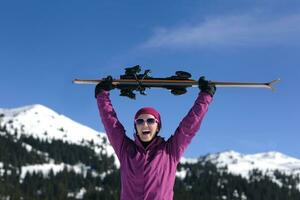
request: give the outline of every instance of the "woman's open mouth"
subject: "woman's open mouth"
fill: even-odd
[[[147,135],[151,133],[152,132],[148,130],[144,130],[143,132],[142,130],[143,135]]]

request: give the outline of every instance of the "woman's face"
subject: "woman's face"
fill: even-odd
[[[140,114],[135,121],[136,131],[137,129],[137,134],[139,137],[143,142],[147,142],[151,141],[159,130],[157,121],[153,115],[149,114]]]

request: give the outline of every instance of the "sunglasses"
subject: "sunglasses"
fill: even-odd
[[[142,125],[146,122],[148,125],[152,125],[156,123],[159,123],[157,122],[159,121],[154,118],[150,118],[146,119],[145,120],[143,119],[136,119],[135,121],[136,125]]]

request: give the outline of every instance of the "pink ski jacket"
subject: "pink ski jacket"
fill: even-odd
[[[212,101],[212,97],[208,93],[200,92],[194,104],[188,113],[180,123],[174,134],[166,141],[160,136],[155,137],[151,143],[145,149],[137,137],[134,141],[125,135],[125,129],[118,119],[109,97],[109,92],[104,91],[97,95],[97,101],[99,112],[109,140],[120,162],[121,186],[121,200],[173,200],[173,190],[176,174],[176,168],[185,150],[200,127],[201,122],[208,109],[208,105]]]

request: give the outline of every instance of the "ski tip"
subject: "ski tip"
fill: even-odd
[[[274,93],[275,91],[274,84],[278,83],[281,79],[279,78],[277,79],[276,79],[272,81],[267,84],[270,90],[271,89]]]
[[[102,80],[86,80],[78,79],[74,79],[72,82],[72,83],[77,84],[97,84]]]
[[[81,80],[79,79],[75,79],[71,82],[74,84],[80,84],[85,83]]]

